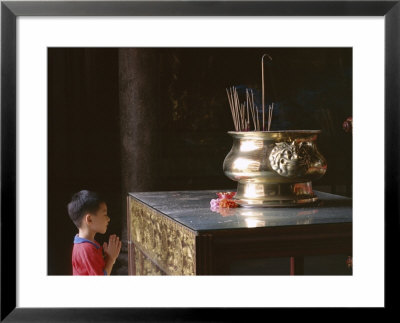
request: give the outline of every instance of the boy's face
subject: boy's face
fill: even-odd
[[[99,208],[98,211],[91,216],[91,220],[89,223],[90,229],[95,232],[98,233],[104,234],[110,221],[110,219],[107,214],[107,206],[105,203],[101,203]]]

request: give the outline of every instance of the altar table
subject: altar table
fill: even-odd
[[[220,209],[218,213],[210,209],[210,200],[216,198],[218,190],[193,191],[137,192],[127,194],[128,250],[129,275],[235,275],[235,268],[242,263],[240,274],[254,274],[254,268],[264,259],[286,259],[283,263],[289,265],[288,271],[273,274],[294,275],[304,274],[304,261],[309,257],[335,255],[352,256],[352,199],[346,197],[315,191],[319,201],[312,205],[295,207],[269,208],[247,208],[243,207]]]

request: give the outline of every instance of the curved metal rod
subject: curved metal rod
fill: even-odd
[[[268,57],[270,61],[272,61],[272,57],[268,54],[264,54],[262,57],[261,63],[262,67],[262,119],[263,131],[265,131],[265,97],[264,80],[264,57],[266,56]]]

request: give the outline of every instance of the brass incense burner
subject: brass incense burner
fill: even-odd
[[[262,81],[262,103],[261,108],[256,105],[253,90],[246,88],[245,101],[241,102],[239,94],[236,87],[226,89],[233,120],[236,131],[227,132],[233,137],[233,146],[224,161],[223,166],[224,173],[231,179],[238,182],[237,192],[235,198],[238,204],[248,207],[283,206],[293,206],[318,201],[312,190],[312,181],[320,178],[325,174],[327,167],[325,159],[318,151],[315,144],[320,130],[298,130],[270,131],[275,103],[267,104],[264,81],[264,58],[268,58],[271,64],[272,58],[269,54],[264,54],[261,59]]]
[[[238,182],[237,192],[235,198],[240,206],[251,207],[266,207],[289,206],[315,202],[317,198],[312,190],[312,181],[319,179],[325,174],[327,167],[325,159],[318,151],[316,143],[320,130],[292,130],[288,131],[231,131],[227,133],[233,137],[233,146],[224,161],[223,168],[225,175],[231,179]]]

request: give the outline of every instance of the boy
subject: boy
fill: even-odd
[[[95,192],[91,192],[86,190],[74,194],[71,201],[68,205],[68,212],[71,219],[77,227],[80,232],[75,236],[72,257],[73,275],[110,275],[113,266],[120,252],[121,246],[121,242],[115,234],[109,237],[109,243],[104,242],[103,249],[94,238],[97,233],[105,234],[110,219],[107,215],[107,205]]]

